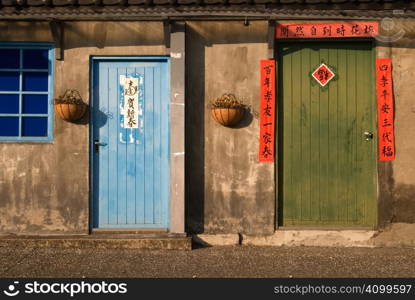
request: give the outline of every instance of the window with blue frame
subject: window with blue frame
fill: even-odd
[[[53,87],[53,80],[52,76],[53,64],[53,56],[52,45],[41,43],[0,43],[0,141],[51,141],[53,132],[52,127],[53,121],[52,117],[53,109],[52,93]]]

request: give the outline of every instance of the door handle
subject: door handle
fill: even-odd
[[[363,134],[364,137],[366,141],[372,140],[373,138],[373,133],[368,131],[365,131]]]
[[[94,141],[95,151],[97,152],[99,151],[99,147],[101,146],[105,146],[108,144],[106,143],[102,143],[98,141],[100,140],[96,140]]]

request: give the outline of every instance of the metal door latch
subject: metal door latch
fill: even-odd
[[[364,136],[366,141],[369,141],[373,139],[373,133],[368,131],[366,131],[363,133],[363,137]]]
[[[100,140],[96,140],[94,141],[95,151],[97,152],[99,151],[99,147],[101,146],[105,146],[108,144],[106,143],[102,143],[98,141]]]

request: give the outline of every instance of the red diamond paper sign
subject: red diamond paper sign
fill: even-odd
[[[335,73],[328,68],[323,62],[312,74],[312,77],[323,87],[327,85],[329,81],[330,81],[335,77]]]

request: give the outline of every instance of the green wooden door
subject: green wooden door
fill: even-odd
[[[374,54],[371,42],[298,42],[281,44],[278,55],[279,74],[278,79],[279,109],[279,137],[278,141],[279,157],[277,163],[279,170],[279,223],[283,226],[297,225],[306,226],[351,226],[372,227],[376,225],[377,214],[376,201],[377,188],[376,173],[376,106],[374,90]],[[335,72],[335,77],[323,89],[310,75],[322,62]],[[373,132],[373,139],[365,139],[364,131]]]

